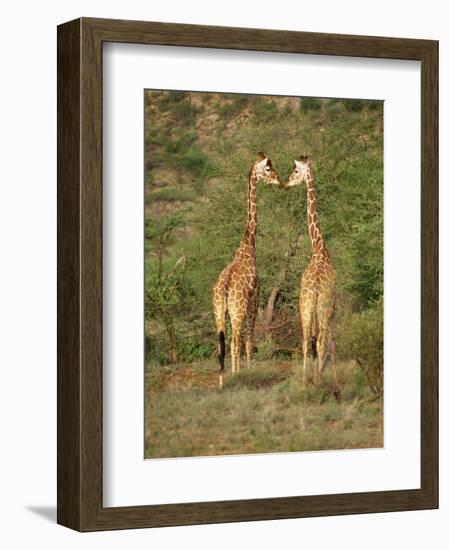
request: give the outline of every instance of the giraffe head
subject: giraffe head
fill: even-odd
[[[258,152],[258,158],[254,164],[251,171],[251,176],[255,176],[256,181],[263,181],[267,184],[271,184],[280,187],[281,183],[280,179],[277,173],[273,168],[271,160],[268,158],[266,158],[263,152]]]
[[[295,163],[293,171],[288,178],[284,188],[294,187],[293,186],[299,185],[312,179],[311,161],[308,156],[300,156],[300,160],[295,160],[294,163]]]

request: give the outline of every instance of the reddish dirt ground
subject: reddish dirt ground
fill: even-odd
[[[163,369],[158,379],[157,387],[157,391],[164,391],[183,388],[188,389],[196,388],[201,389],[216,389],[218,380],[218,367],[216,371],[210,370],[196,369],[188,365],[184,366],[179,365],[175,368],[171,368]],[[293,367],[292,362],[283,362],[274,365],[281,375],[290,372]],[[225,377],[230,376],[230,367],[225,373]]]

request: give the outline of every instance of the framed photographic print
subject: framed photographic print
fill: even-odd
[[[433,41],[81,18],[58,26],[58,523],[82,531],[274,519],[437,508],[438,493],[438,43]]]

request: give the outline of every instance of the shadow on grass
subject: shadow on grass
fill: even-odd
[[[228,377],[223,390],[240,388],[255,389],[271,387],[289,378],[290,374],[289,370],[283,370],[271,367],[255,367],[248,369],[243,369],[237,373]]]

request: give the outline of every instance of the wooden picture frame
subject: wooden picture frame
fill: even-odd
[[[425,40],[372,37],[115,20],[82,18],[58,26],[58,397],[58,523],[80,531],[151,527],[366,513],[438,508],[438,42]],[[102,46],[104,42],[116,42],[311,54],[413,60],[421,61],[421,423],[421,489],[210,502],[105,508],[102,502]]]

